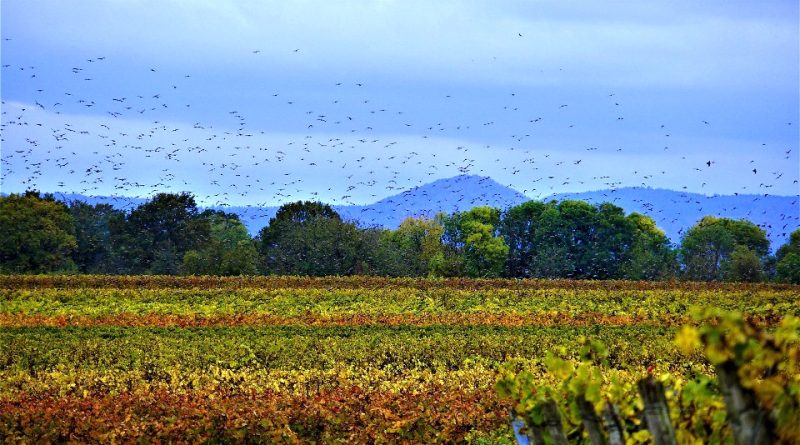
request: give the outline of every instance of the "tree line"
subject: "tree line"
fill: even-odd
[[[765,231],[749,221],[706,216],[685,232],[679,245],[673,245],[651,218],[637,213],[625,214],[623,209],[609,203],[594,205],[575,200],[545,202],[529,201],[504,211],[486,206],[429,218],[406,218],[396,230],[366,227],[345,220],[326,203],[301,201],[283,205],[254,239],[236,215],[217,210],[199,210],[192,194],[161,193],[127,213],[107,205],[57,201],[53,196],[33,191],[0,197],[0,273],[182,274],[203,275],[351,275],[544,278],[725,281],[772,281],[800,283],[800,228],[772,256]]]

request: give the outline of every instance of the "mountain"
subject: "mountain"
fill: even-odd
[[[367,226],[397,227],[408,216],[419,216],[432,217],[441,212],[449,213],[468,210],[474,207],[487,205],[504,209],[531,200],[528,197],[487,177],[472,175],[463,175],[436,181],[410,189],[397,195],[388,197],[368,206],[339,206],[335,209],[346,219],[356,220]]]
[[[582,200],[594,204],[605,202],[610,202],[622,208],[627,212],[637,212],[650,216],[674,243],[680,242],[681,234],[705,215],[749,220],[766,230],[773,250],[788,241],[789,234],[800,226],[800,196],[731,195],[717,195],[709,196],[700,194],[668,190],[637,187],[624,188],[574,193],[560,193],[548,197],[545,201],[572,199]]]
[[[104,204],[108,204],[117,209],[130,210],[142,204],[143,204],[150,200],[146,198],[131,197],[113,196],[90,196],[73,193],[65,193],[57,192],[53,194],[56,199],[68,203],[72,201],[82,201],[91,205]]]
[[[424,185],[418,186],[368,205],[331,206],[345,219],[358,222],[362,227],[376,227],[395,228],[408,216],[421,216],[432,217],[440,212],[451,213],[455,211],[463,211],[477,206],[488,205],[504,209],[529,200],[526,196],[487,177],[472,175],[461,175],[432,182]],[[253,236],[261,229],[277,211],[277,207],[232,207],[218,209],[238,214]]]
[[[800,196],[732,195],[706,195],[662,189],[632,187],[573,193],[562,193],[549,196],[544,201],[572,199],[583,200],[593,204],[609,201],[628,212],[638,212],[652,217],[674,243],[679,243],[681,234],[705,215],[751,220],[767,231],[773,250],[788,241],[789,234],[800,226]],[[487,177],[463,175],[434,181],[386,198],[369,205],[357,206],[333,206],[344,219],[357,222],[363,227],[396,228],[406,216],[433,216],[439,212],[464,211],[476,206],[488,205],[504,209],[529,200],[526,196]],[[277,207],[232,207],[218,208],[238,215],[253,236],[276,214]],[[67,201],[77,199],[93,203],[108,203],[128,211],[147,200],[142,198],[108,197],[57,193],[55,197]]]

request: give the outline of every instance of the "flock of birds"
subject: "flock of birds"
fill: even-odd
[[[313,199],[355,206],[357,200],[379,200],[396,194],[387,201],[396,205],[395,213],[416,212],[402,196],[428,200],[427,189],[414,196],[414,187],[448,176],[488,174],[491,163],[524,185],[519,192],[527,196],[541,195],[585,183],[575,172],[599,156],[622,152],[624,148],[585,147],[590,158],[565,159],[557,153],[523,148],[535,141],[536,128],[548,120],[548,114],[522,117],[524,102],[512,91],[496,119],[457,123],[451,114],[436,122],[422,122],[408,111],[367,95],[367,81],[332,81],[328,88],[330,94],[326,111],[304,109],[303,98],[272,91],[263,107],[291,121],[300,137],[278,140],[260,123],[253,127],[246,111],[220,110],[221,129],[199,120],[190,126],[175,124],[193,109],[192,96],[175,94],[185,87],[190,89],[194,74],[173,75],[166,84],[154,83],[152,90],[120,94],[106,92],[113,79],[100,79],[104,71],[96,67],[108,63],[110,58],[99,56],[84,60],[62,73],[43,72],[36,66],[3,63],[3,80],[13,78],[16,93],[34,99],[29,103],[2,101],[2,182],[11,187],[88,195],[108,195],[118,208],[132,207],[131,196],[145,197],[161,191],[191,190],[205,207],[222,207],[248,200],[247,208],[260,209],[299,199]],[[464,141],[512,118],[526,125],[513,128],[502,155],[492,156],[492,144],[455,145],[444,150],[422,149],[442,140]],[[448,198],[428,201],[430,208],[457,206],[462,209],[499,202],[508,197],[496,188],[466,190],[455,186]],[[633,169],[642,182],[634,185],[608,175],[591,177],[593,184],[603,183],[609,201],[615,202],[614,190],[627,185],[648,187],[655,174],[668,175],[668,171],[634,166],[619,166]],[[798,175],[798,166],[789,161],[790,172],[759,170],[756,157],[745,167],[748,174],[762,177],[759,190],[747,191],[757,200],[768,195],[775,181]],[[624,122],[620,97],[609,91],[602,105],[612,111],[609,122]],[[785,226],[767,228],[788,232],[800,224],[799,214],[782,214]],[[158,67],[145,67],[138,75],[163,80]],[[714,167],[715,159],[690,167],[699,174]],[[563,113],[571,104],[563,102],[552,107],[551,113]],[[783,160],[796,159],[790,147],[781,148]],[[653,213],[664,212],[643,200],[637,204]],[[668,142],[671,132],[665,123],[658,127]],[[248,212],[249,219],[262,219],[269,213]],[[438,100],[445,104],[454,97],[443,93]],[[65,91],[51,91],[62,85],[75,86]],[[696,124],[711,127],[710,121],[702,120]],[[287,167],[280,175],[274,172],[279,166]],[[251,57],[259,57],[262,51],[254,49]],[[258,174],[269,166],[271,175]],[[96,89],[89,85],[96,81],[103,84]],[[369,206],[362,206],[360,211],[369,214]],[[658,150],[670,152],[669,143]],[[684,194],[688,202],[697,198]],[[128,88],[120,82],[119,92]],[[58,178],[53,191],[52,177]]]

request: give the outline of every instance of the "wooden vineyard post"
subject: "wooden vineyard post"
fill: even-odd
[[[538,425],[529,425],[528,430],[528,436],[532,445],[545,445],[546,443],[544,439],[544,434],[543,427]]]
[[[553,400],[548,400],[542,404],[542,412],[544,420],[545,428],[552,440],[553,445],[567,445],[567,440],[563,428],[562,420],[557,406]]]
[[[585,396],[581,393],[576,399],[583,425],[587,432],[592,445],[604,445],[607,443],[601,428],[600,421],[594,409],[593,404],[586,400]]]
[[[775,443],[774,426],[769,417],[769,413],[759,407],[756,397],[752,390],[742,387],[738,374],[738,368],[733,361],[729,360],[716,367],[717,378],[726,406],[730,425],[733,432],[735,443],[741,445],[763,445]]]
[[[625,443],[624,434],[621,421],[614,405],[607,402],[603,410],[603,415],[604,423],[609,435],[609,445],[624,445]]]
[[[651,376],[638,382],[638,388],[645,406],[644,411],[648,429],[653,439],[655,445],[676,445],[677,443],[674,428],[670,420],[669,411],[664,392],[663,384]]]

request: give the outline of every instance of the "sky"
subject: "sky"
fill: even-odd
[[[436,1],[309,1],[135,0],[82,1],[5,0],[0,4],[2,127],[0,151],[0,191],[7,193],[27,190],[145,197],[161,191],[192,191],[201,205],[275,205],[299,199],[316,199],[333,204],[367,204],[417,185],[461,174],[486,175],[535,199],[557,193],[640,186],[713,194],[800,195],[800,33],[797,1]]]

